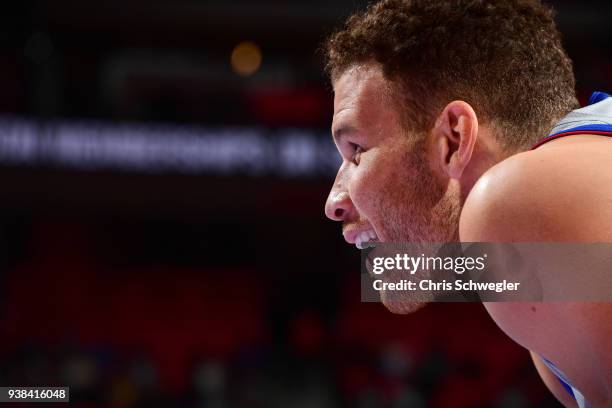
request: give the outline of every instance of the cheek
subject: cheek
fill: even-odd
[[[376,212],[383,199],[385,199],[385,190],[390,180],[389,177],[393,175],[386,171],[385,166],[381,166],[382,162],[374,160],[369,160],[361,163],[355,170],[349,186],[349,191],[354,205],[362,215],[371,220],[377,216]]]

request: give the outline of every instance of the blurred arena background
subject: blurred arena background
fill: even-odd
[[[557,407],[532,368],[528,354],[501,333],[478,304],[436,304],[412,316],[393,316],[380,305],[359,303],[359,252],[343,242],[339,227],[323,218],[323,204],[339,162],[329,134],[333,98],[316,51],[324,37],[348,15],[366,3],[357,0],[315,1],[99,1],[42,0],[35,2],[6,2],[1,18],[0,67],[0,385],[70,385],[73,407]],[[609,26],[612,3],[557,1],[558,21],[575,68],[582,103],[592,90],[612,90],[612,59]]]

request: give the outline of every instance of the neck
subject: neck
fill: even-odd
[[[507,151],[503,150],[498,142],[492,138],[488,132],[480,132],[473,151],[469,166],[467,166],[459,181],[460,187],[460,193],[461,203],[463,204],[469,193],[477,182],[482,176],[486,172],[492,167],[509,157],[520,152],[512,151]]]

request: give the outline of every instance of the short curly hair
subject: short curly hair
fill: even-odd
[[[379,64],[385,76],[394,86],[403,102],[401,109],[404,125],[413,131],[425,132],[431,128],[437,116],[448,102],[458,99],[471,103],[481,121],[494,125],[503,146],[509,149],[526,148],[548,133],[555,122],[578,105],[572,63],[562,46],[560,34],[556,27],[552,9],[537,0],[383,0],[350,17],[343,28],[332,35],[325,43],[326,69],[333,82],[353,65],[371,62]]]

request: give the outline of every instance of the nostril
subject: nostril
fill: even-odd
[[[335,217],[340,218],[343,216],[344,212],[344,210],[340,208],[339,208],[334,211],[334,213]]]

